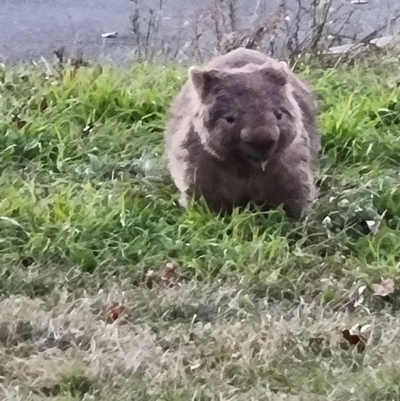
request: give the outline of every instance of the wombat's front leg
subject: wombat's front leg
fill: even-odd
[[[188,206],[189,200],[193,200],[195,202],[204,201],[210,211],[220,215],[224,215],[232,213],[234,206],[233,201],[229,197],[225,197],[219,190],[211,185],[210,187],[203,187],[193,184],[183,195],[181,192],[181,198],[183,202],[187,202]]]
[[[311,175],[307,172],[300,170],[290,178],[292,179],[288,183],[285,199],[283,203],[285,212],[290,216],[296,218],[300,218],[306,216],[311,210],[314,201],[317,195],[317,191]],[[291,182],[293,185],[288,184]]]

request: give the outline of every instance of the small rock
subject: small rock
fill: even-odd
[[[389,36],[384,36],[371,40],[370,43],[374,44],[378,47],[384,47],[392,43],[396,42],[396,37],[391,35],[387,35]]]
[[[116,38],[118,36],[118,32],[106,32],[108,33],[103,33],[101,36],[104,38]]]
[[[351,43],[343,45],[342,45],[329,48],[327,52],[329,54],[345,54],[351,51],[358,50],[358,49],[363,46],[360,44]]]

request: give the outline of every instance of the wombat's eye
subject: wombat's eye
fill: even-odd
[[[277,120],[281,120],[284,113],[287,117],[291,118],[292,116],[290,112],[285,108],[282,108],[279,110],[274,111],[275,117],[276,115]]]
[[[230,124],[234,124],[235,122],[235,118],[232,116],[231,116],[227,115],[229,116],[224,116],[223,118],[226,122]]]

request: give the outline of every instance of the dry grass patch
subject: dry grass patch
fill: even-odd
[[[269,297],[255,297],[247,286],[220,285],[193,281],[168,289],[157,287],[151,289],[133,286],[128,282],[112,286],[91,297],[77,297],[66,291],[56,290],[44,299],[32,299],[22,296],[11,296],[0,303],[2,397],[6,399],[53,400],[76,399],[168,399],[216,399],[233,400],[286,399],[377,400],[380,394],[396,398],[400,393],[397,377],[399,369],[400,314],[383,311],[372,313],[362,308],[352,314],[336,312],[313,303],[270,302]],[[366,349],[361,353],[344,340],[340,330],[356,325],[365,327]],[[124,305],[127,311],[111,324],[106,323],[107,308],[114,302]]]

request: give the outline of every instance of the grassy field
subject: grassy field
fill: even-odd
[[[396,284],[400,276],[400,134],[400,78],[397,61],[378,67],[355,66],[324,70],[303,68],[302,73],[312,83],[321,98],[323,142],[319,179],[320,199],[308,221],[291,222],[280,210],[267,213],[238,213],[218,219],[199,204],[184,212],[177,204],[178,195],[167,173],[163,151],[163,132],[166,108],[187,75],[183,69],[142,64],[126,72],[112,67],[81,68],[76,75],[67,70],[60,76],[48,76],[38,68],[17,67],[0,69],[0,297],[0,398],[4,400],[57,401],[90,400],[230,401],[285,400],[391,401],[400,399],[400,304]],[[108,310],[116,303],[122,304],[125,312]],[[167,271],[163,266],[174,261],[180,266]],[[394,280],[394,289],[389,285],[380,284],[382,279]]]

